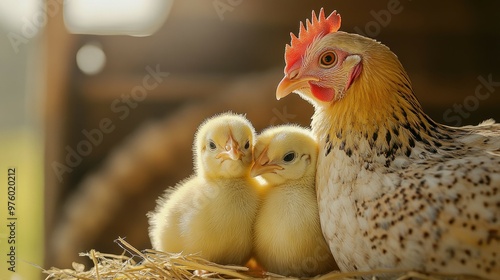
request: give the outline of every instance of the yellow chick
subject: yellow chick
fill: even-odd
[[[255,148],[255,155],[256,159],[252,171],[252,176],[261,176],[267,183],[269,188],[263,199],[261,207],[257,215],[255,227],[254,250],[256,260],[265,270],[287,276],[303,277],[321,274],[338,269],[336,263],[322,234],[315,190],[315,179],[318,148],[317,144],[309,130],[294,125],[285,125],[266,129],[257,138]]]
[[[222,264],[232,264],[243,265],[250,259],[252,248],[252,230],[259,204],[258,185],[256,180],[249,175],[253,161],[253,147],[255,131],[250,122],[243,116],[231,113],[226,113],[211,118],[204,122],[197,131],[193,147],[194,155],[195,173],[159,199],[157,207],[154,212],[148,214],[150,226],[149,235],[154,249],[167,252],[188,254],[197,252],[202,257],[210,261]]]

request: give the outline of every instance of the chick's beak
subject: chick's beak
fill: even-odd
[[[251,172],[251,176],[254,177],[267,173],[274,173],[275,170],[281,170],[284,168],[280,166],[275,164],[271,163],[269,158],[267,154],[267,148],[266,148],[255,161],[254,165],[252,167]]]
[[[293,74],[286,74],[284,77],[277,86],[276,95],[277,100],[281,99],[281,98],[285,97],[292,92],[303,88],[309,88],[309,81],[319,81],[319,79],[318,78],[310,77],[304,77],[298,78],[297,75],[292,73]]]
[[[228,159],[233,160],[239,160],[241,159],[243,155],[239,148],[238,142],[234,139],[232,135],[230,135],[228,140],[226,143],[225,147],[225,151],[221,152],[222,153],[217,154],[216,158]]]

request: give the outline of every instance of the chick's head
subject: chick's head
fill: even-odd
[[[248,176],[252,165],[253,155],[253,148],[255,131],[252,125],[244,116],[232,113],[227,113],[215,116],[207,120],[200,126],[196,135],[194,144],[195,166],[198,173],[210,178],[235,178]]]
[[[317,143],[309,130],[298,126],[290,125],[282,125],[284,126],[273,127],[265,130],[257,137],[254,151],[255,161],[251,171],[252,176],[262,176],[269,184],[274,185],[283,183],[289,180],[294,180],[302,178],[306,176],[315,176],[316,164],[318,150]]]

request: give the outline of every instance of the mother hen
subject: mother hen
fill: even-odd
[[[298,38],[291,33],[292,40],[285,50],[285,76],[278,86],[276,94],[278,100],[294,91],[315,106],[311,127],[320,145],[316,182],[322,231],[339,266],[344,271],[366,271],[376,269],[408,269],[429,272],[469,274],[490,279],[500,279],[500,125],[490,119],[476,126],[454,127],[439,124],[426,115],[414,94],[408,76],[394,53],[377,41],[355,34],[338,31],[341,19],[335,11],[326,18],[322,8],[318,17],[312,12],[312,21],[306,20],[306,27],[301,23]]]

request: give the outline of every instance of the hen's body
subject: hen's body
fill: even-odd
[[[410,269],[435,272],[475,274],[490,278],[499,274],[500,250],[500,165],[498,133],[488,136],[484,135],[486,131],[495,128],[498,132],[498,124],[487,123],[479,127],[469,127],[461,129],[454,129],[436,125],[434,134],[437,138],[451,136],[446,141],[438,140],[443,146],[437,147],[427,140],[417,141],[418,135],[408,137],[414,147],[401,141],[394,131],[380,131],[380,136],[374,141],[374,133],[346,133],[342,135],[334,130],[326,131],[314,126],[317,137],[322,140],[317,172],[324,175],[317,177],[319,207],[323,231],[338,264],[343,271],[382,269]],[[401,135],[412,133],[399,126],[395,131]],[[345,144],[347,138],[356,143],[352,145]],[[387,149],[389,145],[401,148]]]
[[[413,92],[408,76],[395,55],[385,46],[369,38],[339,31],[340,17],[334,12],[326,19],[322,11],[318,20],[314,16],[306,31],[301,25],[299,40],[292,35],[292,45],[287,47],[285,77],[278,86],[277,97],[283,97],[291,91],[297,92],[316,107],[311,126],[320,146],[316,180],[320,217],[323,233],[341,270],[408,269],[431,272],[469,274],[492,279],[500,279],[500,125],[488,120],[481,125],[456,128],[436,123],[424,113]]]

